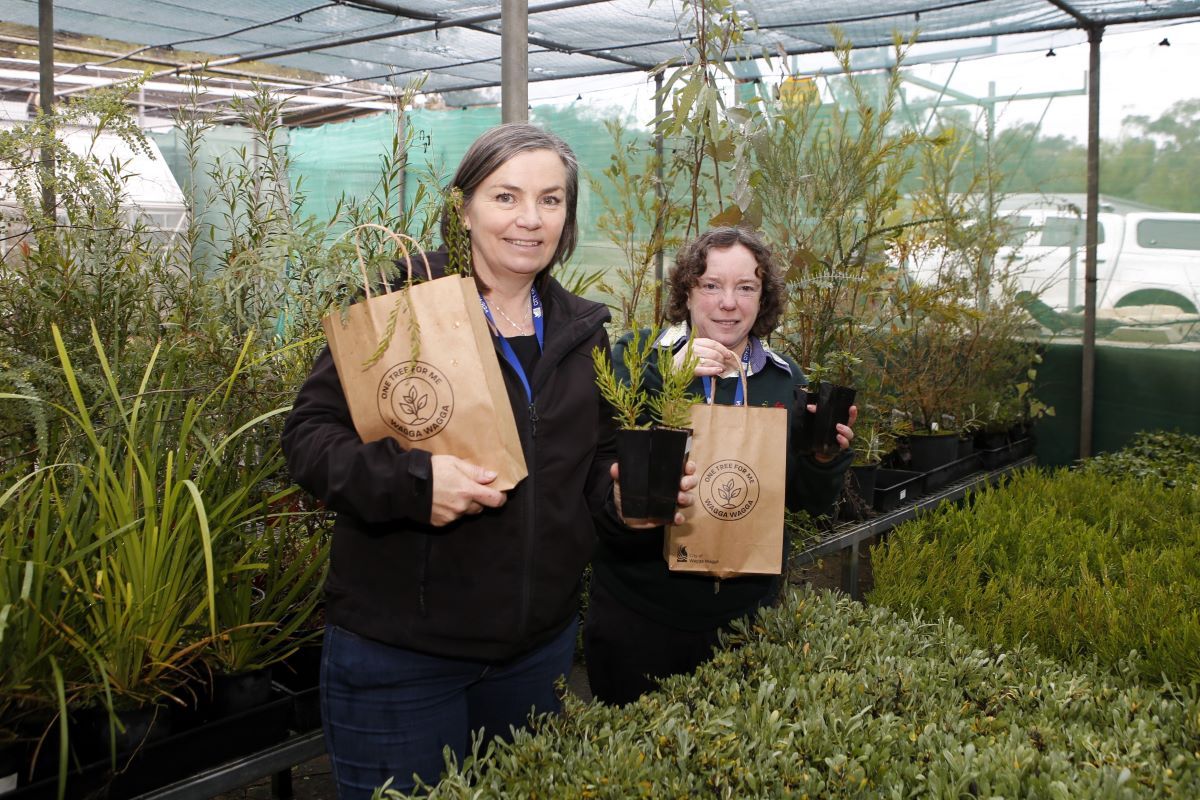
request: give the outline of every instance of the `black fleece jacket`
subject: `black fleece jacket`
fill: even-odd
[[[328,621],[363,637],[434,655],[497,663],[519,656],[554,638],[577,614],[581,577],[595,544],[594,514],[604,518],[611,489],[609,466],[616,459],[612,413],[595,388],[591,352],[610,346],[603,325],[611,317],[604,306],[573,296],[551,278],[541,293],[545,319],[545,345],[531,377],[534,404],[530,405],[518,376],[496,349],[531,474],[509,492],[506,504],[440,528],[429,525],[432,491],[430,453],[419,449],[405,450],[391,438],[364,445],[353,428],[338,375],[327,347],[320,355],[297,397],[283,431],[283,446],[293,480],[337,512],[325,601]],[[429,257],[438,275],[444,267],[444,254]]]
[[[663,555],[664,528],[636,532],[619,526],[605,526],[600,529],[600,542],[593,564],[594,579],[601,582],[612,595],[629,608],[661,624],[684,630],[712,630],[773,600],[783,584],[780,576],[742,576],[717,582],[711,577],[670,571]],[[847,452],[824,464],[807,455],[797,454],[792,446],[789,426],[786,479],[786,507],[819,515],[831,512],[852,457]],[[806,385],[808,381],[794,361],[777,355],[779,362],[769,356],[765,367],[748,378],[749,399],[754,405],[787,406],[790,420],[795,387]],[[715,403],[733,404],[737,378],[718,379]],[[651,391],[662,386],[657,367],[657,353],[653,353],[642,382]],[[623,351],[631,339],[629,334],[616,343],[613,358],[619,372],[623,371]],[[697,396],[703,397],[702,380],[696,379],[688,390]],[[785,556],[789,545],[785,538]]]

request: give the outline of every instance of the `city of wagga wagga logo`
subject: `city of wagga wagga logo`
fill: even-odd
[[[703,473],[699,489],[701,502],[706,512],[718,520],[735,520],[743,518],[750,513],[758,501],[760,488],[757,477],[751,468],[742,462],[733,460],[725,460],[714,463]]]
[[[380,380],[377,394],[379,411],[386,424],[409,440],[422,440],[433,436],[445,428],[453,413],[453,395],[451,387],[444,375],[429,363],[406,361],[389,369]]]

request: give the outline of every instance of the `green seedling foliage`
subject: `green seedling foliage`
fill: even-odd
[[[691,423],[691,408],[698,400],[688,389],[694,379],[694,372],[699,360],[693,351],[693,333],[686,343],[683,359],[676,365],[673,352],[668,348],[656,348],[655,362],[662,380],[660,389],[649,393],[648,406],[652,416],[662,426],[672,428],[689,428]],[[657,339],[657,332],[651,332],[651,339]]]
[[[686,428],[690,426],[690,409],[697,399],[688,391],[699,359],[693,354],[691,336],[687,342],[684,360],[676,366],[671,349],[655,346],[662,332],[658,329],[634,329],[622,355],[622,369],[615,368],[608,356],[598,348],[593,353],[597,384],[603,397],[613,408],[615,418],[622,429],[644,429],[656,425],[672,428]],[[654,379],[646,370],[653,363],[659,379]]]
[[[642,377],[649,358],[654,348],[655,336],[643,334],[641,330],[635,329],[630,343],[623,353],[623,366],[630,379],[625,382],[619,378],[609,355],[602,348],[596,347],[592,353],[597,385],[603,398],[613,409],[614,418],[621,429],[644,429],[650,427],[651,421],[642,413],[647,409],[649,397],[642,385]]]
[[[1091,658],[1112,669],[1136,652],[1136,670],[1145,681],[1195,685],[1200,679],[1200,560],[1200,494],[1196,485],[1169,489],[1159,479],[1113,478],[1087,472],[1062,469],[1047,473],[1027,469],[1012,477],[1001,488],[976,495],[969,507],[950,507],[903,525],[871,552],[875,584],[869,600],[901,611],[915,607],[929,614],[943,613],[957,619],[983,643],[1006,647],[1027,641],[1051,655],[1079,664]]]
[[[563,713],[535,718],[532,730],[517,730],[512,742],[478,742],[461,764],[448,757],[444,779],[408,795],[435,799],[563,797],[582,798],[828,798],[929,797],[1094,798],[1189,797],[1200,793],[1200,701],[1195,690],[1142,685],[1130,674],[1063,666],[1024,644],[1009,649],[981,645],[963,628],[947,618],[862,605],[839,594],[794,590],[777,606],[738,623],[713,658],[694,672],[665,679],[659,689],[622,708],[583,702],[568,694]],[[375,796],[397,800],[398,792],[380,791]]]

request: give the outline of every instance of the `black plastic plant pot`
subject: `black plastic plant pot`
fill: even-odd
[[[108,759],[114,751],[118,755],[128,754],[167,737],[172,731],[172,710],[169,706],[152,704],[132,709],[124,709],[114,712],[120,722],[120,727],[111,721],[109,711],[101,707],[89,707],[78,712],[75,734],[78,738],[78,749],[81,757],[86,761]]]
[[[15,742],[0,744],[0,795],[16,789],[18,781],[18,775],[22,766],[24,753],[23,748]]]
[[[793,400],[790,421],[790,435],[793,451],[802,454],[811,454],[813,447],[813,436],[815,413],[808,411],[808,405],[817,403],[818,397],[817,392],[809,392],[802,387],[795,387],[793,393]]]
[[[1009,442],[1009,435],[1007,430],[981,430],[976,433],[974,445],[976,450],[995,450],[1006,446]]]
[[[878,463],[869,465],[855,465],[850,468],[852,486],[857,493],[870,504],[874,495],[877,474],[880,467]]]
[[[958,459],[958,433],[930,433],[928,434],[915,434],[910,436],[908,442],[910,457],[908,468],[920,472],[931,472]]]
[[[255,670],[230,673],[219,673],[214,676],[213,691],[213,714],[216,718],[230,716],[269,702],[272,697],[272,677],[270,667]]]
[[[847,473],[841,499],[837,507],[837,520],[842,521],[865,520],[873,509],[876,477],[881,465],[876,463],[868,465],[852,465]]]
[[[817,408],[813,422],[813,452],[818,455],[831,456],[839,454],[842,450],[837,439],[837,430],[835,426],[848,424],[850,407],[854,404],[856,389],[823,381],[819,385]]]
[[[680,481],[686,460],[691,434],[691,429],[653,428],[646,430],[620,430],[617,434],[618,461],[622,516],[626,519],[650,520],[666,525],[674,518]]]
[[[970,434],[964,433],[959,436],[957,450],[957,458],[962,459],[972,455],[975,451],[974,437]]]

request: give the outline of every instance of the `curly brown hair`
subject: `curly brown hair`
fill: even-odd
[[[678,323],[689,319],[688,298],[691,289],[695,287],[707,268],[707,258],[710,250],[728,248],[739,244],[747,248],[754,256],[757,263],[756,275],[763,284],[757,317],[749,333],[760,338],[767,336],[776,326],[782,314],[785,296],[785,280],[768,246],[756,232],[742,227],[724,226],[710,229],[691,241],[684,244],[677,253],[675,265],[667,278],[668,300],[665,316],[669,322]]]

